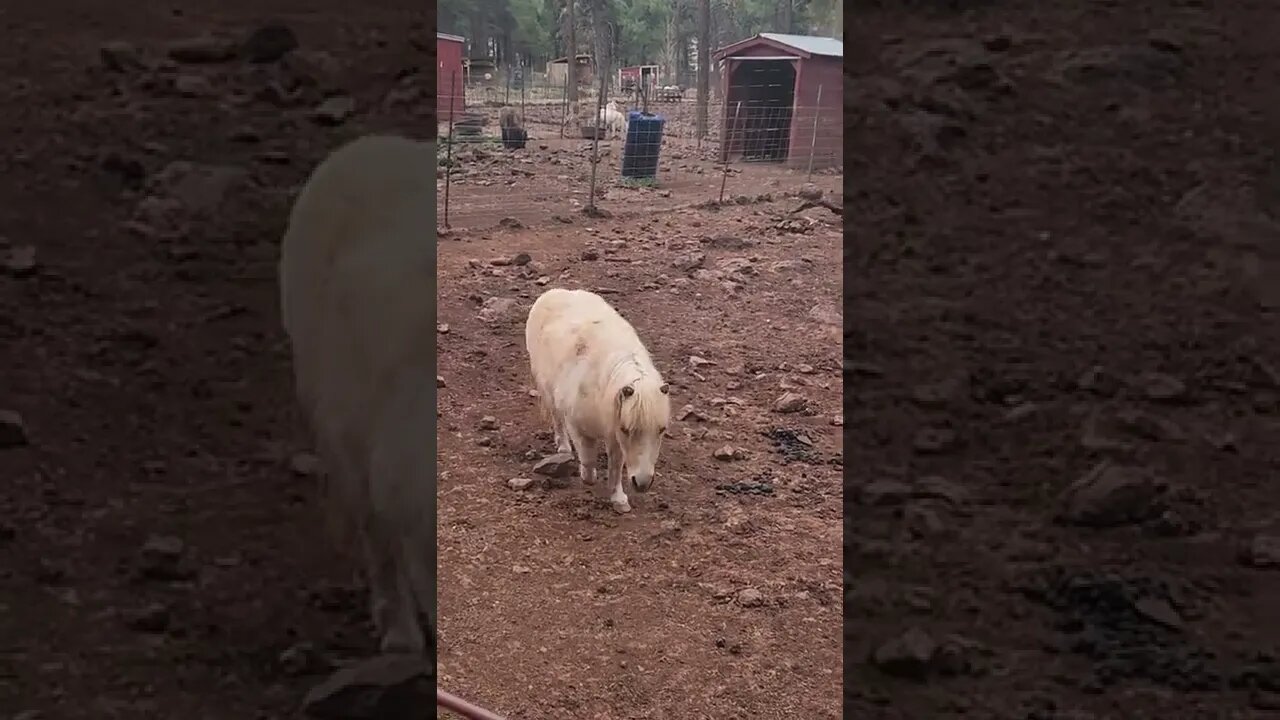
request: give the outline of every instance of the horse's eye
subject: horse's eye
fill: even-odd
[[[624,435],[629,436],[630,434],[630,429],[626,427],[621,427],[621,431]]]

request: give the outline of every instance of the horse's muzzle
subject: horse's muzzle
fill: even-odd
[[[634,490],[640,493],[644,493],[648,491],[653,483],[653,476],[644,477],[633,475],[630,478],[631,485]]]

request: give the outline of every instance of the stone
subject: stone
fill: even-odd
[[[209,80],[203,76],[192,74],[181,74],[174,79],[174,91],[178,96],[188,98],[207,98],[217,96],[217,90]]]
[[[1259,534],[1252,539],[1242,553],[1241,560],[1247,566],[1259,569],[1280,569],[1280,535]]]
[[[744,455],[743,451],[730,445],[725,445],[713,451],[713,457],[718,460],[723,461],[731,461],[741,459]]]
[[[173,43],[169,47],[167,53],[172,60],[182,63],[193,64],[211,64],[225,62],[234,58],[238,49],[236,42],[220,37],[209,35],[181,40]]]
[[[705,414],[698,410],[691,404],[686,404],[680,408],[676,415],[677,420],[681,421],[692,420],[705,422],[709,419]]]
[[[1139,616],[1155,624],[1174,630],[1181,630],[1184,625],[1181,615],[1166,601],[1156,597],[1144,597],[1135,601],[1133,607]]]
[[[573,474],[577,463],[575,456],[571,453],[557,453],[552,455],[544,457],[536,463],[533,469],[535,473],[551,478],[568,478]]]
[[[434,681],[432,668],[423,658],[405,654],[386,654],[362,661],[338,671],[308,693],[303,703],[303,713],[317,720],[419,720],[425,715],[424,708],[433,707]]]
[[[478,312],[479,318],[486,323],[492,323],[514,319],[519,315],[520,305],[515,299],[503,297],[488,297],[482,304]]]
[[[483,416],[477,424],[477,429],[482,431],[487,430],[495,430],[499,428],[499,423],[496,417],[492,416]]]
[[[807,407],[808,403],[807,399],[801,395],[793,392],[786,392],[775,400],[773,404],[773,411],[777,413],[793,413],[802,411]]]
[[[247,171],[236,166],[199,164],[187,161],[173,161],[163,168],[149,182],[152,191],[178,202],[189,211],[200,213],[212,213],[217,211],[230,193],[248,177]]]
[[[522,491],[529,489],[535,484],[535,480],[530,478],[513,478],[507,481],[507,483],[511,490]]]
[[[935,640],[921,629],[913,627],[901,635],[885,642],[875,649],[871,659],[874,666],[887,675],[920,681],[927,680],[938,645]]]
[[[145,65],[136,47],[128,42],[120,41],[110,41],[99,47],[99,57],[104,67],[113,72],[124,72],[144,69]]]
[[[690,272],[704,265],[706,258],[706,254],[701,252],[685,253],[672,261],[672,266],[684,272]]]
[[[163,603],[152,603],[124,614],[124,620],[127,627],[140,632],[157,634],[163,633],[169,628],[171,621],[171,615],[169,610]]]
[[[337,126],[346,122],[355,112],[355,100],[348,96],[335,96],[324,99],[312,112],[311,119],[318,124],[328,126]]]
[[[0,409],[0,449],[7,449],[27,446],[29,442],[24,421],[19,413],[9,410]]]
[[[708,360],[696,355],[691,355],[688,360],[689,364],[695,369],[708,366],[714,366],[718,364],[714,361]]]
[[[735,598],[739,606],[747,608],[761,607],[764,603],[764,598],[761,592],[753,588],[748,588],[740,591]]]
[[[1179,379],[1163,373],[1146,373],[1138,378],[1137,384],[1147,399],[1160,402],[1172,402],[1181,400],[1185,398],[1187,391],[1186,385]]]
[[[140,550],[138,568],[140,574],[143,578],[164,581],[173,581],[190,579],[194,574],[185,562],[185,546],[182,540],[178,537],[153,535],[149,537]]]
[[[1115,418],[1118,427],[1128,433],[1139,438],[1152,441],[1182,441],[1187,436],[1180,426],[1172,420],[1153,414],[1130,408],[1126,408],[1117,412]]]
[[[443,376],[437,375],[436,382],[436,388],[446,388],[446,382]]]
[[[977,641],[958,635],[949,635],[938,645],[930,661],[931,668],[941,675],[953,677],[962,676],[975,676],[985,674],[984,659],[991,654],[991,650]]]
[[[39,268],[37,260],[35,247],[30,245],[12,247],[4,255],[3,262],[0,266],[6,274],[19,278],[30,277],[36,274]]]
[[[957,449],[960,444],[959,436],[953,429],[944,427],[931,427],[918,430],[913,439],[913,449],[919,454],[941,454]]]
[[[1115,465],[1103,462],[1070,486],[1063,495],[1063,509],[1059,518],[1069,524],[1099,528],[1120,526],[1144,521],[1156,516],[1164,509],[1158,503],[1164,489],[1150,473],[1141,468]]]
[[[283,58],[290,52],[299,47],[298,39],[290,27],[281,23],[267,23],[252,31],[241,45],[241,53],[248,62],[258,64],[275,62]]]

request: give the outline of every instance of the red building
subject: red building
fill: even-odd
[[[465,109],[465,81],[463,64],[465,39],[459,36],[437,33],[437,114],[439,122],[447,122]]]
[[[638,85],[651,89],[657,84],[658,73],[659,69],[657,65],[640,65],[623,67],[618,70],[618,88],[624,90]]]
[[[712,60],[720,65],[724,109],[721,160],[769,161],[793,164],[808,164],[812,158],[813,167],[842,166],[843,60],[843,41],[834,38],[768,33],[762,33],[717,50]]]

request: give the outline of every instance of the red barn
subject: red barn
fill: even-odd
[[[447,122],[456,115],[462,113],[465,108],[465,81],[463,65],[465,38],[459,36],[437,33],[437,116],[439,121]]]
[[[657,65],[640,65],[623,67],[618,70],[618,88],[625,91],[629,88],[637,86],[643,86],[647,88],[651,88],[656,85],[659,69]]]
[[[736,157],[748,161],[770,161],[801,165],[812,162],[814,168],[841,165],[843,161],[842,133],[843,41],[833,38],[771,33],[762,33],[715,51],[713,60],[722,66],[721,78],[724,109],[721,161]]]

